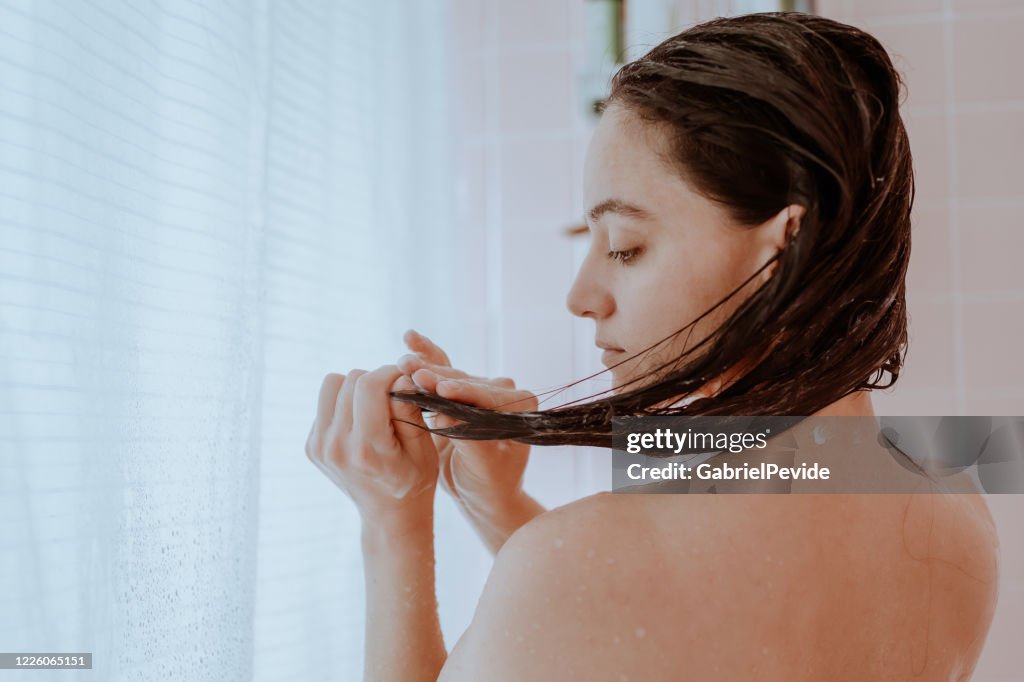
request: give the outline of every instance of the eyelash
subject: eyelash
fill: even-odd
[[[624,265],[630,265],[640,253],[642,249],[640,247],[622,251],[609,251],[607,255],[611,259],[620,261]]]

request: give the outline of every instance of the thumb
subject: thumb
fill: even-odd
[[[412,403],[391,398],[390,402],[392,422],[396,437],[402,449],[407,452],[415,452],[422,448],[433,448],[432,434],[428,430],[419,407]],[[419,390],[408,376],[400,375],[391,387],[393,391]]]

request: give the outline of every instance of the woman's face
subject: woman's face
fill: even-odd
[[[596,345],[613,349],[602,354],[602,363],[613,366],[684,327],[742,283],[775,254],[785,233],[784,215],[755,228],[734,223],[722,207],[698,194],[666,160],[670,139],[662,126],[645,122],[618,104],[605,110],[588,148],[584,172],[584,198],[591,245],[567,297],[567,307],[575,315],[594,319]],[[756,288],[758,280],[695,326],[654,349],[611,370],[613,390],[694,346]]]

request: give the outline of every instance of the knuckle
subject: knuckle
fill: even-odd
[[[502,386],[507,388],[514,389],[515,385],[514,380],[509,377],[502,376],[496,378],[495,382]]]
[[[343,384],[345,379],[344,375],[336,373],[327,373],[324,377],[321,383],[321,393],[325,392],[329,389],[335,390]]]
[[[323,401],[330,396],[337,395],[344,383],[344,375],[333,373],[326,374],[321,382],[319,390],[319,400]]]
[[[392,376],[400,374],[396,365],[384,365],[372,371],[366,372],[362,372],[355,380],[354,389],[356,393],[364,396],[370,393],[375,393],[383,388],[385,384],[390,385]]]
[[[353,384],[353,390],[358,390],[361,386],[365,386],[367,381],[366,377],[370,374],[365,370],[357,369],[359,370],[352,370],[348,376],[348,380]]]
[[[382,365],[371,371],[363,372],[357,381],[357,385],[362,384],[375,383],[382,380],[393,372],[397,370],[397,365]]]

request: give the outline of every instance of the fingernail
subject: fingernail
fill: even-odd
[[[424,372],[428,376],[434,380],[436,385],[438,377],[434,373],[429,370],[424,369],[420,369],[410,375],[414,383],[422,388],[427,388],[416,379],[416,374],[420,372]]]

